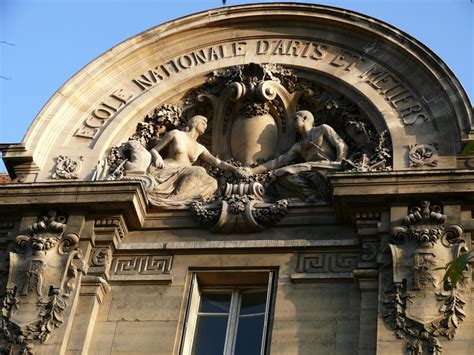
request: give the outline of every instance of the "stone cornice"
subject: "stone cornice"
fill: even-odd
[[[333,194],[333,204],[339,219],[349,222],[349,215],[361,208],[369,206],[382,209],[391,204],[404,201],[412,202],[424,198],[443,200],[450,200],[454,198],[471,203],[474,199],[474,172],[467,170],[420,170],[418,171],[405,171],[374,173],[341,173],[330,176],[329,178]]]
[[[474,172],[470,170],[424,170],[414,171],[410,171],[383,172],[381,173],[339,173],[329,177],[330,182],[333,189],[333,195],[335,199],[347,197],[392,197],[410,196],[426,194],[432,195],[435,194],[440,196],[445,193],[454,194],[462,194],[463,198],[472,199],[474,196],[468,194],[474,192]]]
[[[125,181],[72,182],[65,182],[14,184],[10,184],[0,185],[0,204],[4,208],[19,208],[23,209],[38,206],[45,208],[50,205],[52,206],[65,205],[69,208],[76,209],[87,207],[88,213],[122,212],[129,228],[135,229],[142,226],[147,210],[147,202],[143,188],[139,182]]]

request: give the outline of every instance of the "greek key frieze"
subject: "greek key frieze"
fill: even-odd
[[[111,275],[154,275],[169,274],[171,269],[172,261],[172,256],[156,256],[148,255],[146,256],[120,256],[113,258],[111,270]]]
[[[310,254],[299,254],[298,259],[298,263],[296,271],[299,273],[329,273],[352,272],[352,270],[356,268],[358,258],[356,254],[327,253],[312,253]]]

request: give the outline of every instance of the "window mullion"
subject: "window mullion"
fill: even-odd
[[[188,308],[186,312],[186,317],[184,331],[184,340],[183,346],[181,350],[181,354],[191,354],[191,351],[194,339],[194,336],[198,314],[198,309],[200,301],[200,293],[198,288],[196,274],[192,274],[190,292],[188,298]]]
[[[235,347],[236,336],[238,324],[238,318],[240,306],[240,294],[238,290],[233,290],[232,295],[229,318],[227,331],[224,352],[224,355],[233,355]]]
[[[273,271],[269,272],[267,291],[264,322],[263,329],[261,349],[261,355],[265,355],[266,354],[266,350],[267,344],[266,345],[268,334],[268,327],[272,297],[273,290],[274,286],[274,277],[275,273]]]

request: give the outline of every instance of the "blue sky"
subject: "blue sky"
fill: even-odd
[[[0,77],[0,143],[17,143],[21,141],[28,127],[42,107],[60,86],[89,62],[115,45],[138,33],[169,20],[223,5],[219,0],[24,0],[0,0]],[[334,0],[330,1],[307,2],[324,4],[353,10],[384,21],[412,35],[430,48],[447,63],[459,79],[472,100],[474,96],[474,3],[468,0]],[[270,1],[247,1],[227,0],[227,5]],[[0,171],[5,171],[4,164],[0,161]]]

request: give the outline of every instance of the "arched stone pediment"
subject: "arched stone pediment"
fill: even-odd
[[[428,49],[413,38],[386,24],[363,15],[325,6],[297,4],[256,4],[213,10],[192,15],[155,27],[127,40],[113,48],[86,66],[58,90],[40,112],[28,131],[22,143],[23,149],[5,153],[7,166],[18,174],[26,172],[17,166],[30,158],[36,167],[28,172],[33,174],[25,181],[51,181],[58,164],[74,164],[81,167],[73,177],[82,180],[91,180],[98,160],[102,159],[111,148],[124,142],[131,136],[147,114],[160,105],[179,102],[192,90],[202,85],[213,71],[251,63],[272,63],[295,70],[296,74],[351,100],[370,121],[377,132],[388,130],[393,146],[393,170],[413,169],[408,151],[416,145],[428,145],[436,148],[437,164],[431,168],[447,169],[456,168],[456,154],[460,152],[463,140],[468,139],[472,123],[472,110],[468,99],[460,84],[445,64]]]

